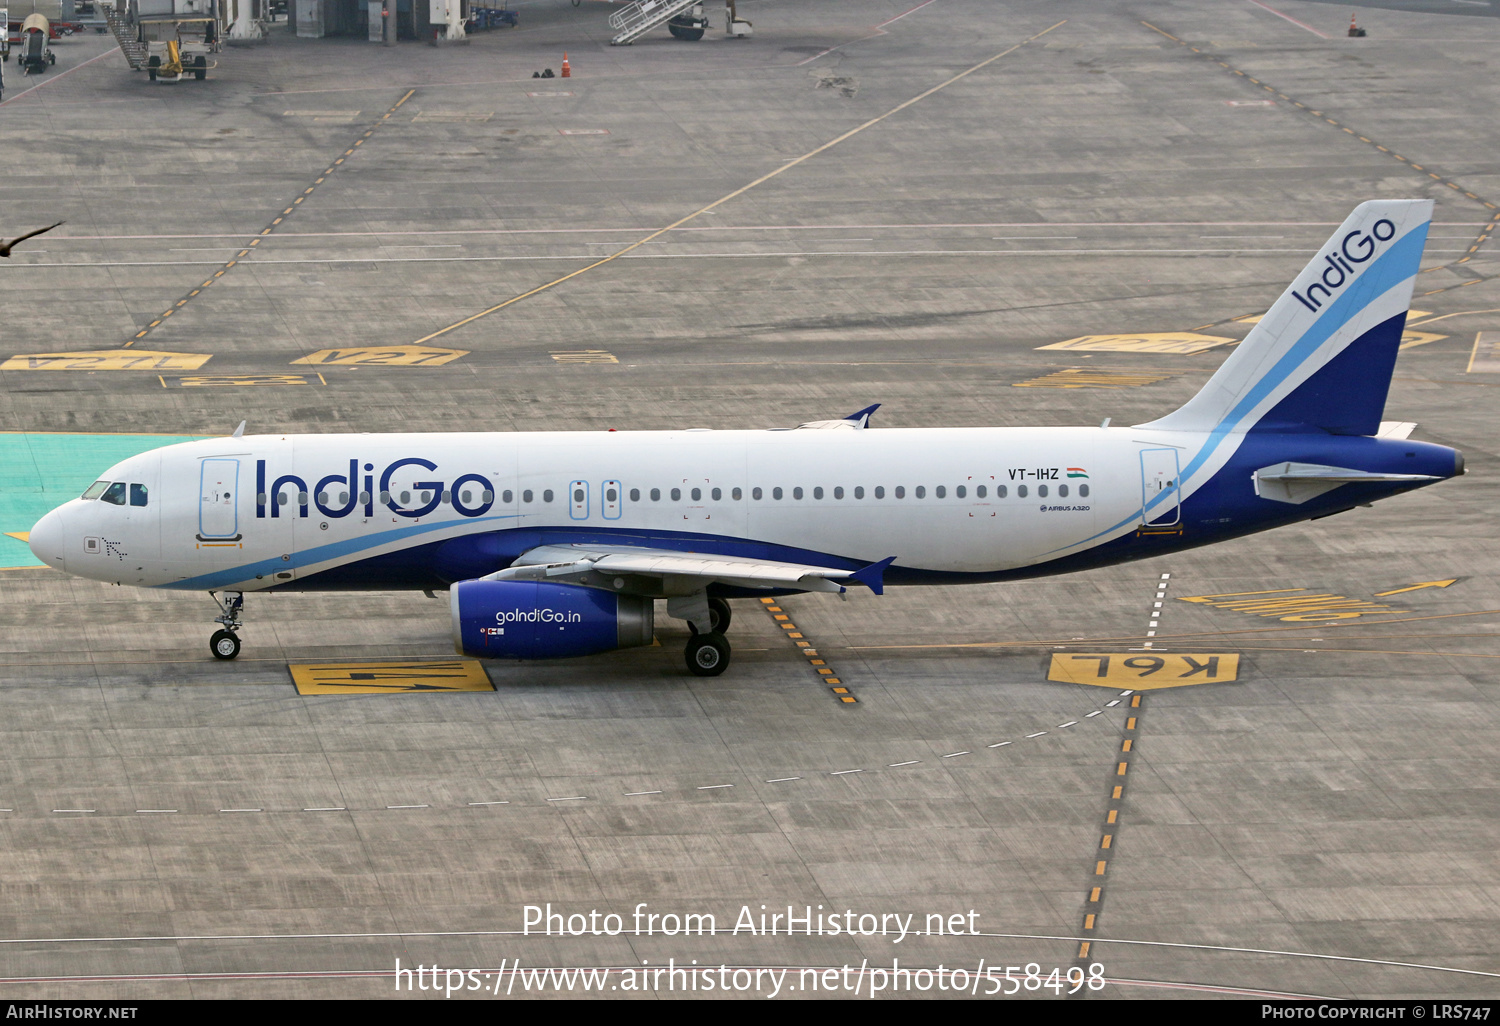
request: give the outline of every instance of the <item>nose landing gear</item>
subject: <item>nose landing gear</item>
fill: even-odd
[[[240,651],[241,643],[236,632],[243,626],[239,616],[243,603],[243,593],[226,593],[222,599],[216,592],[209,592],[210,596],[220,608],[221,614],[213,619],[223,626],[211,635],[209,646],[211,652],[216,659],[229,660],[236,658]]]

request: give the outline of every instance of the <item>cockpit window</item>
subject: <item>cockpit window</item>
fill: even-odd
[[[98,481],[93,484],[83,493],[82,498],[86,500],[98,499],[105,489],[109,487],[110,482],[104,481]]]
[[[126,484],[122,482],[115,482],[109,484],[100,497],[105,502],[123,506],[126,502]]]
[[[148,503],[148,489],[144,484],[132,483],[130,486],[130,505],[137,507],[145,507]]]

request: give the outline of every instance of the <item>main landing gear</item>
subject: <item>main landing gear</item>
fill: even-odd
[[[731,622],[731,608],[725,599],[699,594],[668,599],[668,614],[688,621],[691,633],[685,649],[685,662],[692,675],[705,677],[718,676],[726,670],[730,662],[731,648],[724,634]]]
[[[223,626],[211,635],[209,646],[214,657],[221,660],[231,660],[237,657],[242,647],[236,632],[243,626],[239,616],[243,606],[243,593],[233,592],[225,593],[222,599],[216,592],[209,592],[222,612],[214,620]]]

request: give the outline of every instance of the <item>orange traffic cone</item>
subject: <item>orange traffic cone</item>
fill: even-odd
[[[571,78],[571,70],[569,61],[566,52],[565,52],[561,68],[561,78]]]

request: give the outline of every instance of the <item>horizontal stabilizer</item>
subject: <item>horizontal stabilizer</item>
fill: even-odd
[[[1354,483],[1415,483],[1441,480],[1430,475],[1379,473],[1322,465],[1288,462],[1284,462],[1257,470],[1253,476],[1257,496],[1274,501],[1300,504],[1345,484]]]

